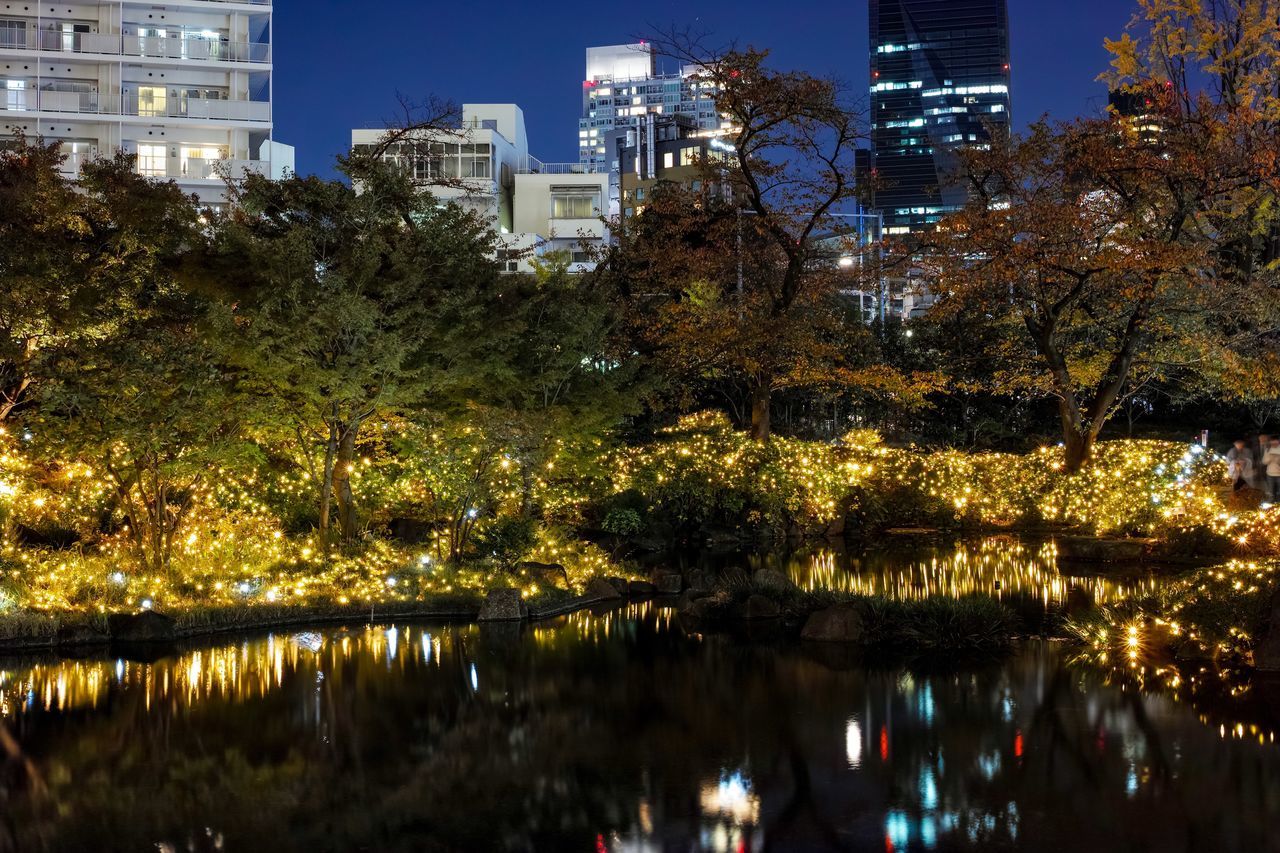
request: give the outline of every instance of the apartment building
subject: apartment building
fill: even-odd
[[[209,203],[218,203],[224,196],[223,171],[236,178],[251,171],[279,178],[293,167],[292,149],[272,141],[272,0],[170,0],[162,4],[137,1],[41,3],[0,0],[0,134],[8,138],[17,133],[61,142],[68,173],[76,173],[86,160],[120,150],[136,155],[138,168],[143,175],[174,180]]]

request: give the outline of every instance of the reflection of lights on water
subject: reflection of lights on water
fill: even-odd
[[[430,634],[426,632],[424,632],[421,639],[421,643],[423,654],[423,658],[424,664],[430,664],[432,653],[432,638]]]
[[[847,761],[850,768],[856,769],[861,766],[863,747],[863,734],[860,724],[856,718],[850,718],[847,723],[845,740]]]
[[[750,783],[741,772],[723,773],[717,781],[704,784],[701,791],[701,808],[705,815],[729,818],[734,825],[754,824],[758,821],[760,804],[759,798],[751,789]]]
[[[994,537],[974,543],[961,543],[943,554],[903,559],[896,557],[881,565],[882,555],[870,554],[865,564],[842,565],[833,552],[824,551],[785,566],[791,579],[805,590],[828,590],[909,600],[937,596],[991,595],[1001,599],[1013,595],[1032,596],[1048,605],[1063,606],[1073,591],[1079,591],[1096,604],[1112,603],[1156,590],[1156,581],[1150,578],[1124,579],[1066,576],[1058,570],[1056,545],[1046,544],[1034,548],[1008,538]]]
[[[921,799],[921,804],[924,809],[931,810],[937,808],[938,802],[938,791],[936,782],[932,768],[926,768],[921,772],[919,783],[919,791]]]
[[[470,665],[470,682],[473,692],[478,691],[478,673],[476,665],[474,663]]]
[[[392,626],[385,631],[387,643],[387,661],[389,663],[395,659],[398,651],[398,639],[399,633],[396,627]]]
[[[892,810],[887,813],[885,824],[886,850],[894,850],[907,847],[910,837],[910,830],[909,819],[905,812],[897,810]]]

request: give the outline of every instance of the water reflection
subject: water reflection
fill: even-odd
[[[989,595],[1000,599],[1039,603],[1043,609],[1059,610],[1107,604],[1157,591],[1160,582],[1147,571],[1133,570],[1090,574],[1086,565],[1059,565],[1057,548],[1052,541],[1030,543],[1014,537],[1003,536],[946,544],[904,542],[853,555],[828,549],[786,556],[766,555],[752,558],[753,568],[769,567],[783,570],[804,590],[824,589],[867,595],[882,595],[898,599],[918,599],[933,596]]]
[[[262,849],[285,850],[754,850],[758,849],[1255,851],[1278,849],[1273,827],[1280,825],[1280,746],[1223,735],[1186,705],[1067,665],[1054,645],[1035,642],[1006,663],[943,673],[869,667],[837,650],[688,635],[662,606],[642,605],[521,630],[403,624],[284,634],[184,652],[153,663],[111,660],[11,665],[4,671],[5,725],[40,785],[5,784],[0,846],[19,850]]]

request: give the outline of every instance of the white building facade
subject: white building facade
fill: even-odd
[[[0,0],[0,134],[7,138],[19,133],[62,143],[68,173],[75,173],[85,161],[121,150],[136,155],[140,174],[174,181],[210,204],[224,197],[223,171],[235,178],[251,171],[279,178],[293,167],[293,150],[272,140],[272,0],[169,0],[162,5],[131,0],[37,4]]]
[[[455,129],[433,129],[415,137],[390,142],[386,129],[353,129],[352,150],[370,152],[380,149],[383,157],[402,166],[439,198],[454,202],[478,214],[498,233],[504,245],[500,259],[508,272],[531,271],[536,260],[555,252],[568,259],[572,271],[589,269],[596,251],[606,243],[609,235],[601,218],[609,214],[609,173],[573,164],[544,163],[530,154],[523,112],[516,104],[463,104],[461,125]]]

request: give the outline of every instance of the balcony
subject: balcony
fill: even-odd
[[[151,170],[143,173],[148,177],[164,180],[191,181],[222,181],[225,175],[233,181],[242,180],[251,173],[270,177],[272,164],[268,161],[228,159],[216,160],[189,158],[185,161],[167,160],[165,170]],[[68,177],[78,177],[85,164],[95,159],[94,154],[74,153],[66,156],[61,165],[61,172]]]
[[[210,121],[269,123],[271,119],[270,103],[266,101],[211,99],[171,96],[140,105],[137,93],[109,94],[18,89],[0,91],[0,112],[36,112],[68,114],[134,117],[145,119],[186,119]]]
[[[545,163],[530,155],[521,166],[518,171],[523,174],[545,174],[558,175],[581,174],[598,174],[605,171],[590,164],[578,163]]]
[[[264,64],[271,61],[270,44],[255,42],[233,42],[221,39],[173,36],[142,36],[134,34],[71,33],[30,28],[19,32],[7,31],[0,35],[0,50],[26,50],[50,53],[179,60]]]

